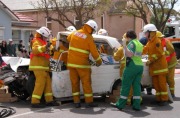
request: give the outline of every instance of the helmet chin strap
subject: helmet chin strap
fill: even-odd
[[[150,31],[148,31],[148,39],[150,39]]]

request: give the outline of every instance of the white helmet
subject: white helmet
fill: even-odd
[[[70,26],[65,29],[71,32],[76,31],[76,28],[74,26]]]
[[[50,30],[46,27],[42,26],[44,27],[39,28],[41,29],[36,30],[38,33],[47,38],[48,38],[50,34]]]
[[[94,31],[94,32],[92,33],[97,32],[98,26],[97,24],[94,20],[90,20],[85,23],[86,24],[91,27]]]
[[[143,31],[143,32],[152,31],[157,31],[157,29],[155,25],[153,24],[148,24],[144,26]]]
[[[98,32],[98,35],[108,36],[108,32],[104,29],[100,29]]]

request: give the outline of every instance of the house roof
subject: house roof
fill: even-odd
[[[35,22],[33,19],[25,15],[15,12],[14,12],[7,7],[1,0],[0,3],[0,7],[2,7],[3,8],[6,13],[7,11],[8,16],[9,14],[10,16],[11,17],[13,21],[24,22]]]
[[[1,0],[0,2],[0,8],[1,8],[13,19],[11,20],[18,21],[19,21],[19,18],[13,13],[15,12],[12,12]]]
[[[20,13],[14,12],[14,14],[18,17],[21,22],[37,22],[35,21],[31,18],[28,16],[24,15]]]

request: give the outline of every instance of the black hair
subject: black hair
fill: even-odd
[[[136,39],[137,37],[136,33],[134,32],[136,31],[130,30],[128,32],[127,30],[126,37],[132,39]]]
[[[19,39],[19,43],[22,43],[24,41],[20,40]]]

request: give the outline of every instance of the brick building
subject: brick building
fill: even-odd
[[[121,38],[124,33],[125,32],[130,29],[135,30],[138,36],[141,31],[143,26],[144,25],[142,20],[138,18],[136,18],[132,16],[128,16],[123,13],[114,12],[110,11],[105,11],[103,15],[95,17],[95,20],[98,24],[99,28],[103,28],[107,30],[110,36],[116,37],[117,38]],[[34,22],[30,24],[34,27],[49,26],[50,26],[53,34],[55,37],[57,33],[59,31],[61,31],[65,29],[55,21],[47,21],[46,17],[45,19],[45,14],[40,11],[36,10],[31,4],[30,2],[35,2],[38,0],[12,0],[14,1],[6,0],[2,0],[8,7],[14,11],[25,15],[30,17],[37,22]],[[69,24],[65,22],[65,24],[68,28]],[[74,19],[72,16],[72,21]],[[70,14],[68,15],[72,15],[73,16],[74,15]]]

